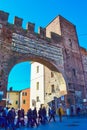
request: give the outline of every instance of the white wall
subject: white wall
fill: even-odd
[[[36,98],[38,95],[40,100],[41,101],[37,102],[36,103],[37,110],[40,106],[40,104],[44,104],[44,66],[41,64],[37,62],[33,62],[31,65],[31,78],[30,93],[30,107],[33,108],[32,105],[32,100],[35,100],[36,102]],[[36,90],[36,83],[39,82],[39,90]],[[39,66],[39,73],[37,73],[37,66]]]

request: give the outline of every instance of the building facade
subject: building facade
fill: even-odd
[[[41,64],[37,62],[32,62],[31,65],[31,83],[30,87],[31,85],[30,90],[30,107],[32,108],[36,107],[38,110],[39,108],[43,103],[44,105],[44,66]]]
[[[61,74],[61,73],[56,72],[49,69],[48,67],[44,66],[44,94],[45,92],[44,96],[45,104],[54,105],[55,105],[56,109],[58,106],[62,101],[60,99],[62,96],[64,99],[63,105],[65,105],[65,97],[67,94],[67,89],[65,81],[62,75]]]
[[[38,110],[40,106],[43,105],[47,106],[50,103],[52,106],[52,100],[53,102],[56,97],[58,102],[58,100],[59,98],[67,94],[66,84],[63,77],[62,77],[61,73],[57,73],[53,71],[52,71],[47,67],[37,62],[32,62],[31,67],[31,81],[30,96],[30,106],[31,108],[36,107]],[[55,105],[56,105],[57,108],[58,103],[57,101]]]
[[[30,107],[30,88],[25,89],[20,91],[12,91],[14,90],[7,91],[7,95],[6,106],[12,108],[13,107],[18,110],[19,109],[24,109],[25,113],[27,112]]]
[[[28,89],[21,90],[20,93],[20,109],[24,109],[25,113],[27,113],[27,112],[30,107],[30,88],[26,88]]]
[[[82,61],[83,53],[81,56],[81,52],[78,40],[76,29],[75,25],[74,25],[70,22],[62,17],[60,18],[56,17],[50,24],[49,23],[46,29],[47,31],[46,30],[47,36],[51,37],[50,36],[50,32],[53,32],[57,34],[62,35],[63,38],[61,44],[63,48],[63,55],[64,65],[64,69],[67,80],[67,92],[66,101],[67,107],[72,106],[73,106],[75,110],[77,107],[81,107],[82,109],[83,105],[83,101],[86,97],[87,94],[85,92],[86,86],[86,82],[85,78],[87,78],[84,76],[83,59]],[[57,23],[59,22],[60,24]]]
[[[86,95],[84,99],[83,98],[83,102],[87,105],[87,50],[84,48],[80,48],[82,59],[83,66],[84,76],[85,82],[84,91],[84,95]]]
[[[12,108],[12,107],[16,109],[19,109],[20,107],[20,92],[18,91],[7,91],[7,95],[6,106],[10,108]]]

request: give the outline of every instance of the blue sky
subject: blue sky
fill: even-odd
[[[43,27],[44,27],[50,22],[57,16],[60,14],[61,15],[67,19],[75,25],[76,25],[77,33],[79,41],[80,46],[87,48],[87,11],[87,0],[0,0],[0,10],[2,10],[9,13],[9,22],[12,23],[13,23],[14,17],[17,16],[21,18],[23,18],[23,28],[27,28],[26,27],[27,22],[30,22],[35,23],[35,30],[38,31],[38,27],[42,26]],[[30,70],[30,66],[28,61],[27,63],[22,63],[19,65],[15,66],[15,68],[13,68],[9,76],[8,87],[13,86],[14,89],[18,89],[25,88],[29,87],[30,78],[29,74]],[[13,76],[13,74],[16,75],[17,73],[17,76]],[[21,81],[22,78],[22,83]],[[12,78],[13,77],[15,78]]]
[[[30,62],[26,61],[28,62],[23,62],[14,66],[11,71],[9,75],[8,84],[8,91],[10,87],[13,87],[13,90],[21,90],[27,88],[31,87],[30,86],[30,76],[31,72],[30,74],[31,65],[30,67]]]

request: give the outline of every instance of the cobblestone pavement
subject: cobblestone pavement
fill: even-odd
[[[15,130],[87,130],[87,117],[72,117],[66,118],[68,117],[63,117],[63,121],[61,122],[60,123],[58,118],[56,118],[56,122],[51,121],[51,122],[44,125],[39,125],[38,127],[30,128],[25,127],[27,126],[18,128]],[[0,130],[5,130],[1,128]]]

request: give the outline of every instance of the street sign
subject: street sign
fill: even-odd
[[[4,92],[3,94],[3,91],[0,91],[0,102],[2,100],[3,96]]]

